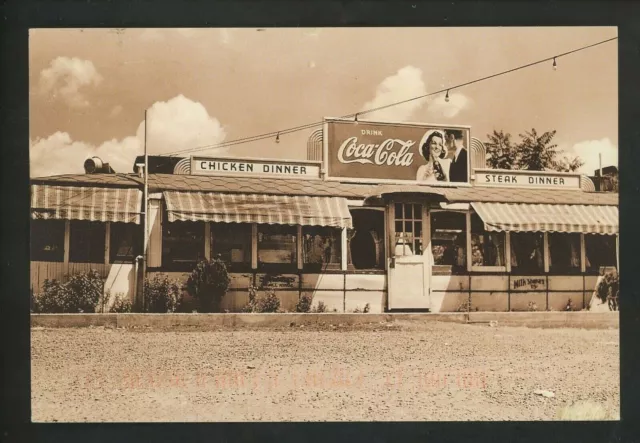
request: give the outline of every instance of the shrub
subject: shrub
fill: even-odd
[[[356,306],[356,307],[353,311],[353,313],[362,313],[362,312],[359,307],[360,306]]]
[[[271,313],[280,312],[280,301],[276,294],[274,289],[270,287],[265,288],[263,296],[258,293],[258,288],[253,286],[249,288],[249,302],[242,310],[242,312],[257,313]]]
[[[328,309],[324,302],[319,300],[318,305],[312,308],[312,312],[317,313],[324,313],[328,311]]]
[[[162,313],[175,312],[181,302],[182,296],[181,286],[177,280],[171,279],[166,275],[162,274],[155,274],[152,279],[145,279],[145,284],[144,288],[145,292],[145,312]]]
[[[229,274],[225,263],[219,257],[211,260],[204,260],[198,263],[196,267],[191,273],[187,282],[187,290],[191,296],[198,300],[202,312],[220,312],[221,301],[228,289],[230,282]]]
[[[121,293],[119,293],[115,296],[113,305],[111,307],[109,312],[114,313],[128,313],[132,312],[132,303],[129,297]]]
[[[614,272],[611,272],[604,275],[596,289],[596,296],[603,302],[607,302],[611,311],[618,311],[619,283],[619,278],[618,274]]]
[[[363,313],[369,313],[370,311],[370,304],[368,303],[364,305]]]
[[[303,293],[300,297],[298,302],[296,306],[296,312],[307,313],[311,312],[310,311],[312,306],[313,298],[312,296],[305,293]]]
[[[104,286],[104,282],[100,274],[94,270],[87,271],[89,272],[75,274],[69,277],[68,281],[63,283],[55,279],[52,280],[46,279],[43,285],[43,292],[37,295],[34,300],[34,311],[46,313],[95,313],[103,297]]]

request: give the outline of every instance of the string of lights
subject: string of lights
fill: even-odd
[[[449,92],[452,90],[457,89],[504,75],[553,60],[552,67],[554,71],[558,69],[557,60],[559,58],[619,39],[617,36],[609,39],[575,49],[510,69],[487,76],[429,93],[404,100],[342,116],[340,119],[348,119],[352,118],[358,122],[358,116],[364,115],[403,104],[433,96],[446,92],[445,99],[446,103],[450,101]],[[236,139],[221,143],[196,147],[164,154],[166,156],[173,156],[206,150],[226,148],[230,146],[252,142],[275,137],[275,142],[280,143],[280,136],[322,126],[325,121],[320,121],[285,129]]]

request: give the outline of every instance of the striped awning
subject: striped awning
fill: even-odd
[[[590,234],[618,234],[618,206],[592,205],[532,204],[500,203],[480,203],[476,202],[471,205],[483,221],[487,231],[545,232],[581,233]]]
[[[33,185],[31,187],[31,213],[33,219],[55,219],[112,222],[121,222],[141,224],[142,192],[134,188],[110,188],[71,186]]]
[[[169,222],[180,221],[200,221],[234,223],[256,223],[340,227],[352,228],[352,221],[346,198],[252,194],[230,194],[203,192],[189,192],[165,191],[164,193]]]

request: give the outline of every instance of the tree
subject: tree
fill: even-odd
[[[488,166],[494,169],[513,169],[517,163],[517,149],[512,143],[511,138],[511,134],[502,132],[502,130],[498,131],[494,130],[493,133],[488,135],[489,141],[485,144],[487,149],[488,158],[487,160]]]
[[[488,140],[485,144],[488,156],[487,163],[491,168],[502,169],[513,169],[545,171],[573,172],[579,169],[584,163],[579,157],[569,158],[566,155],[560,158],[565,152],[558,149],[556,144],[551,144],[556,131],[548,131],[539,135],[536,129],[520,134],[521,141],[515,145],[511,140],[511,134],[494,130],[492,134],[487,134]]]

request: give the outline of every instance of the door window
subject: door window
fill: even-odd
[[[409,203],[395,203],[395,256],[412,255],[422,255],[423,244],[422,221],[422,205]]]

